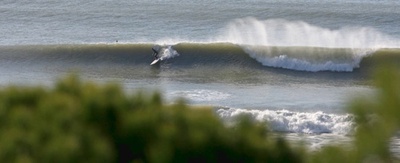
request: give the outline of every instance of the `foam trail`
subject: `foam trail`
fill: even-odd
[[[323,133],[346,134],[350,134],[353,129],[353,117],[349,114],[341,115],[329,114],[321,112],[310,113],[298,112],[293,112],[285,110],[280,110],[276,111],[272,110],[250,110],[242,109],[231,108],[227,109],[218,109],[217,114],[221,117],[226,120],[231,120],[240,115],[248,115],[255,119],[259,121],[266,121],[269,125],[272,130],[282,132],[297,133],[318,134]]]
[[[176,91],[171,93],[170,95],[174,97],[184,97],[192,101],[197,102],[216,101],[224,100],[231,96],[230,94],[213,90],[197,89],[193,89],[195,90],[181,91]]]
[[[160,51],[161,51],[159,55],[160,55],[161,60],[164,60],[176,57],[180,55],[172,46],[168,45],[169,46],[163,46]]]

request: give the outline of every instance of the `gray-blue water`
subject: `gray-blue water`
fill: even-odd
[[[363,59],[381,48],[400,48],[400,0],[340,0],[336,1],[324,0],[320,1],[304,0],[295,1],[283,0],[250,0],[242,1],[222,0],[218,1],[208,0],[187,1],[175,0],[138,0],[134,1],[124,0],[61,1],[45,0],[5,0],[0,2],[0,81],[1,85],[14,84],[36,84],[49,85],[57,78],[71,70],[78,70],[84,78],[102,82],[115,80],[121,82],[128,91],[143,89],[160,90],[169,102],[179,97],[184,97],[192,104],[217,106],[216,113],[224,119],[229,119],[240,114],[251,114],[255,119],[271,122],[274,130],[293,133],[317,134],[326,133],[341,137],[352,132],[352,118],[344,109],[349,99],[358,94],[369,94],[373,92],[373,88],[367,84],[369,79],[357,71],[365,69],[360,63]],[[155,68],[149,65],[152,60],[150,47],[155,43],[171,49],[164,52],[168,60]],[[334,138],[320,135],[322,140]],[[173,48],[178,54],[171,58]],[[321,140],[316,140],[315,144],[319,144]]]
[[[111,0],[78,1],[72,0],[67,2],[46,0],[24,1],[17,1],[5,0],[0,3],[0,18],[1,26],[0,33],[2,37],[0,44],[12,45],[17,44],[43,44],[111,42],[118,40],[125,42],[152,42],[165,39],[191,41],[207,41],[217,36],[226,29],[228,24],[236,19],[251,17],[261,20],[276,19],[285,19],[291,21],[304,21],[315,26],[334,30],[346,27],[371,27],[396,38],[400,38],[400,12],[399,8],[400,2],[396,0],[367,0],[363,1],[353,0],[345,0],[333,1],[327,0],[319,1],[301,0],[297,1],[283,0],[262,0],[230,1],[226,0],[214,1],[209,0],[193,1],[167,0],[157,0],[153,1],[143,0],[130,1],[126,0],[115,1]]]

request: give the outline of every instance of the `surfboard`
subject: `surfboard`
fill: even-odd
[[[161,59],[159,58],[160,59],[156,59],[149,65],[153,65],[159,62]]]

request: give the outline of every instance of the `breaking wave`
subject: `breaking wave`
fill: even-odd
[[[369,49],[345,48],[305,47],[296,47],[249,45],[241,45],[229,43],[179,43],[175,45],[163,45],[160,55],[171,67],[195,68],[199,66],[205,66],[211,69],[224,67],[229,68],[238,66],[249,69],[255,68],[260,69],[263,67],[273,67],[301,71],[309,71],[313,72],[324,71],[349,72],[353,71],[358,68],[362,69],[367,68],[379,61],[387,59],[392,60],[400,60],[400,49],[395,48],[374,50]],[[107,64],[141,66],[148,66],[153,59],[151,49],[154,44],[84,44],[80,45],[34,45],[0,46],[0,59],[9,62],[48,63],[57,63],[89,66],[107,63]]]
[[[283,19],[277,19],[259,20],[255,18],[249,17],[247,18],[237,19],[229,23],[223,30],[221,36],[217,38],[220,41],[225,41],[242,45],[268,46],[303,47],[315,47],[338,48],[365,48],[369,49],[384,48],[399,48],[399,41],[370,27],[343,27],[339,29],[330,29],[312,25],[303,21],[290,21]]]
[[[341,71],[349,72],[358,67],[362,59],[372,54],[379,49],[384,48],[396,48],[400,47],[399,41],[370,27],[345,27],[335,30],[312,25],[302,21],[291,21],[280,19],[259,20],[255,18],[249,17],[250,18],[237,19],[228,24],[221,34],[221,36],[216,39],[222,42],[229,42],[240,45],[245,52],[265,66],[289,69],[293,70],[317,72],[318,71]]]
[[[393,38],[370,27],[345,27],[337,29],[330,29],[317,26],[301,21],[292,21],[281,19],[260,20],[251,18],[237,19],[227,24],[225,28],[222,28],[220,33],[206,41],[190,41],[170,39],[164,39],[153,42],[133,43],[126,42],[112,43],[72,44],[44,45],[26,45],[0,46],[1,53],[0,58],[8,59],[24,59],[44,61],[49,59],[76,63],[85,62],[99,62],[147,65],[151,62],[151,46],[160,45],[162,49],[160,54],[163,59],[172,61],[174,66],[183,66],[188,67],[192,66],[205,65],[212,67],[231,65],[254,68],[259,66],[270,67],[312,72],[326,71],[343,72],[351,72],[357,69],[367,67],[369,63],[375,63],[369,59],[367,66],[363,61],[367,58],[376,58],[377,53],[389,53],[398,56],[400,52],[400,43],[398,39]]]

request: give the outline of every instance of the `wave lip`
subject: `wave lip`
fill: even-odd
[[[330,29],[313,25],[303,21],[290,21],[283,19],[277,19],[259,20],[248,16],[247,18],[237,19],[228,24],[224,29],[224,32],[216,39],[238,44],[251,45],[276,46],[297,46],[337,48],[390,48],[399,47],[399,41],[371,27],[343,27],[339,29]]]
[[[270,110],[248,110],[242,109],[231,108],[227,109],[218,109],[217,114],[222,118],[229,121],[241,115],[248,115],[255,119],[255,120],[268,122],[270,128],[274,131],[292,133],[320,134],[325,133],[330,133],[343,135],[346,134],[350,134],[353,129],[354,122],[353,121],[353,117],[349,114],[341,115],[329,114],[321,112],[310,113],[298,112],[293,112],[285,110],[280,110],[276,111]]]

